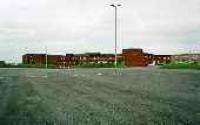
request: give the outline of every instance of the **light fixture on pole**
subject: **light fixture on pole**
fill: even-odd
[[[47,70],[48,66],[48,62],[46,61],[48,61],[47,57],[48,59],[47,50],[47,46],[45,46],[45,67]]]
[[[45,46],[45,70],[46,68],[44,78],[47,78],[47,74],[48,64],[48,59],[47,46]]]
[[[113,4],[109,5],[115,8],[115,61],[114,64],[116,69],[117,67],[117,24],[118,26],[117,17],[117,10],[119,6],[123,6],[120,4],[116,4],[118,5]]]

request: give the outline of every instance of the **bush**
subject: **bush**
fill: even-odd
[[[76,67],[79,68],[114,68],[114,66],[115,68],[114,63],[87,63],[85,64],[81,64],[78,66]],[[118,63],[117,66],[119,68],[123,68],[126,66],[122,63]]]

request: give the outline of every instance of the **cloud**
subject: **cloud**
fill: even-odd
[[[20,61],[21,59],[21,55],[27,52],[32,53],[39,53],[44,52],[44,48],[46,45],[49,49],[49,53],[58,53],[62,54],[69,53],[79,53],[91,51],[96,51],[112,53],[114,49],[114,9],[109,6],[110,3],[119,2],[123,5],[119,10],[119,22],[118,47],[119,53],[123,47],[124,48],[140,47],[145,49],[145,51],[151,52],[157,54],[173,54],[185,52],[192,50],[200,53],[200,36],[199,38],[200,30],[200,0],[194,0],[191,1],[187,0],[127,0],[125,1],[105,0],[58,0],[6,0],[6,1],[0,0],[0,60],[10,61],[14,59]]]

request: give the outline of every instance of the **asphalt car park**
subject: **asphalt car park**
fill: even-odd
[[[78,69],[64,70],[56,69],[52,70],[38,69],[0,69],[0,124],[5,125],[9,124],[22,125],[29,125],[48,124],[57,125],[63,124],[98,125],[130,125],[166,125],[196,125],[200,124],[200,72],[196,70],[178,70],[135,68],[137,69],[118,69],[116,72],[115,69]]]

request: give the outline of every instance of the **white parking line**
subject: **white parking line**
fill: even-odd
[[[71,76],[76,77],[86,77],[90,75],[86,74],[74,74]]]
[[[78,74],[74,74],[73,77],[78,77],[79,75]]]
[[[98,76],[102,76],[104,74],[100,73],[97,73]]]
[[[46,75],[40,77],[47,78],[49,77]]]
[[[32,76],[34,75],[28,77],[34,78],[37,76]]]

